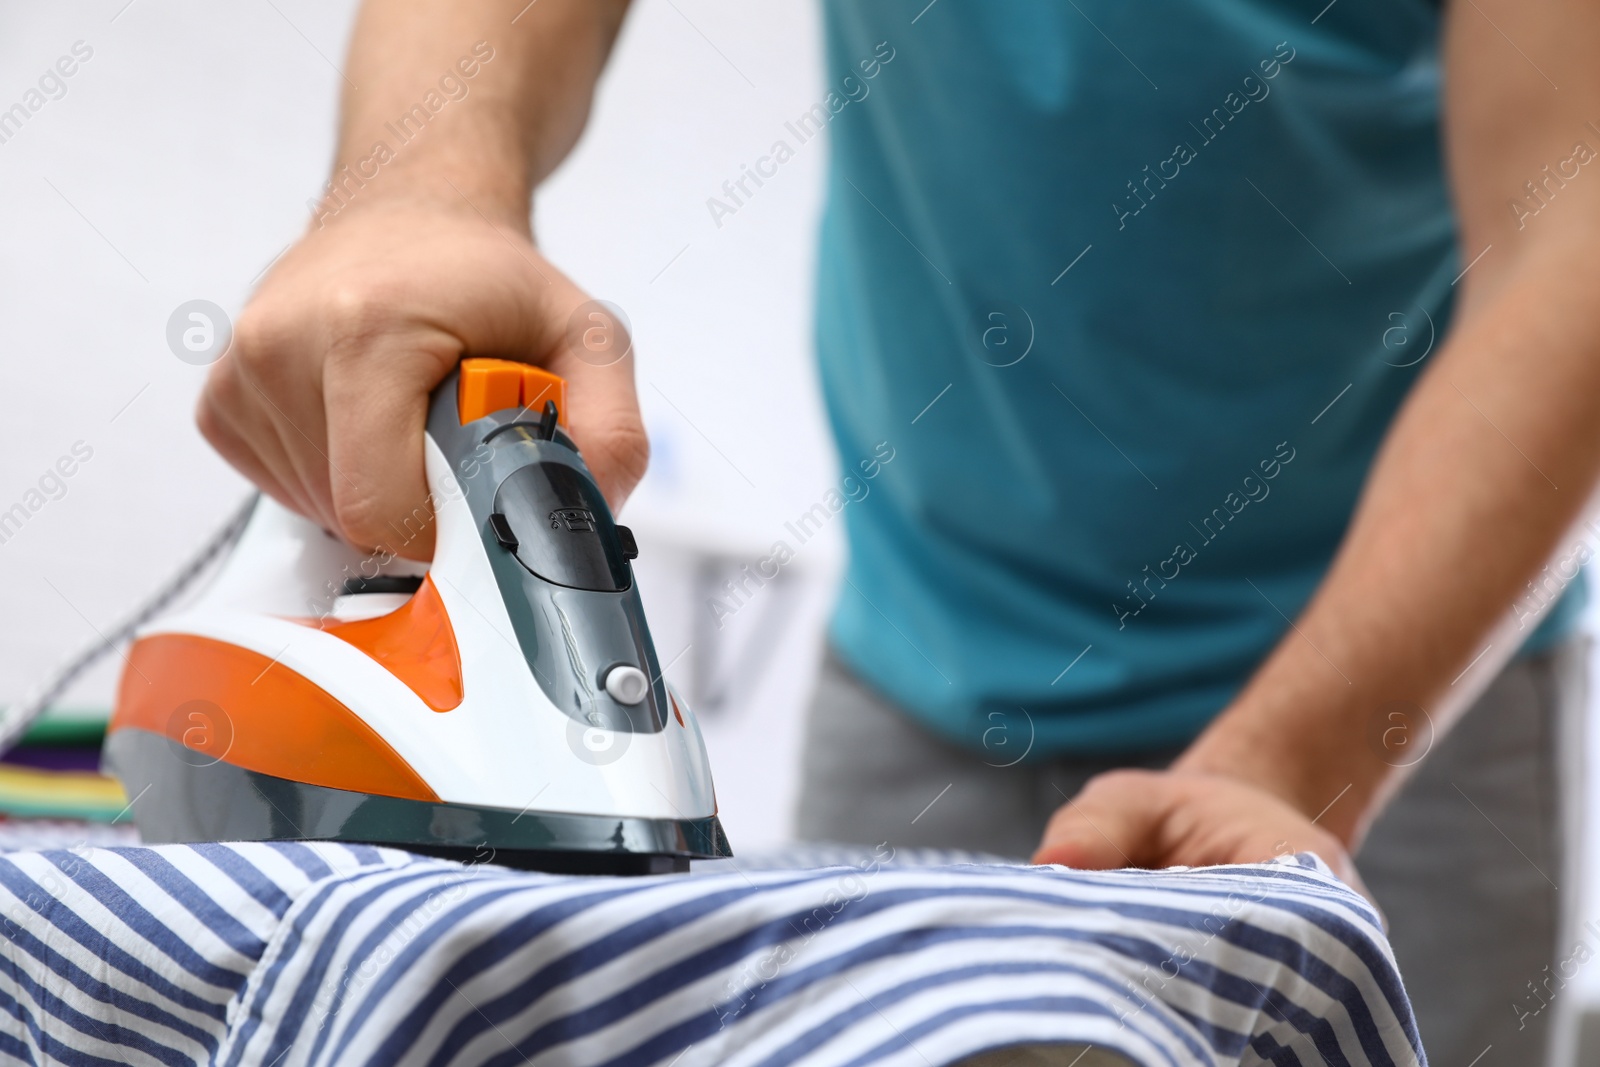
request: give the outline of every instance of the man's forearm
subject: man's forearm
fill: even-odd
[[[1343,547],[1312,603],[1250,684],[1178,765],[1246,777],[1289,800],[1347,842],[1357,842],[1410,757],[1374,741],[1388,724],[1372,725],[1386,705],[1403,702],[1424,708],[1440,736],[1529,633],[1530,622],[1508,610],[1563,540],[1590,494],[1600,468],[1600,332],[1592,295],[1599,278],[1590,263],[1550,256],[1467,316],[1405,406],[1384,446]],[[1422,723],[1411,722],[1409,741],[1423,744]]]
[[[1382,745],[1385,706],[1403,702],[1424,708],[1440,737],[1529,634],[1530,621],[1513,615],[1512,604],[1561,546],[1590,499],[1600,471],[1600,279],[1592,245],[1600,226],[1600,181],[1587,174],[1567,182],[1548,165],[1577,153],[1590,160],[1599,123],[1600,73],[1589,58],[1600,35],[1600,9],[1572,0],[1533,9],[1510,0],[1477,0],[1449,9],[1444,52],[1447,88],[1446,141],[1465,263],[1457,324],[1390,429],[1339,554],[1309,607],[1242,693],[1182,759],[1179,766],[1244,777],[1284,797],[1349,843],[1356,843],[1403,772],[1393,764],[1412,762]],[[1503,25],[1543,58],[1539,69],[1504,51]],[[1546,206],[1531,222],[1524,202],[1542,187]],[[1409,740],[1423,742],[1419,722]],[[1561,78],[1557,93],[1545,73]]]
[[[421,5],[405,0],[366,0],[357,19],[346,69],[338,151],[321,219],[358,204],[397,200],[435,201],[479,211],[498,223],[526,229],[531,190],[561,161],[576,141],[586,121],[595,85],[627,8],[626,0],[467,0]]]

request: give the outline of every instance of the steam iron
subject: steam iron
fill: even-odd
[[[133,819],[146,842],[332,840],[387,845],[439,856],[568,873],[644,874],[686,870],[691,859],[731,856],[717,813],[706,751],[692,711],[663,679],[629,561],[638,554],[631,532],[616,523],[564,426],[565,382],[542,369],[502,360],[468,359],[433,393],[424,447],[437,547],[431,565],[362,554],[264,496],[259,499],[231,555],[203,595],[187,610],[142,629],[127,656],[105,748],[105,764],[128,792]],[[421,509],[403,532],[414,533],[429,516]]]

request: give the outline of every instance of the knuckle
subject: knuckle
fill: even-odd
[[[233,327],[233,343],[234,353],[247,362],[259,359],[282,345],[285,319],[270,303],[263,303],[260,299],[250,302],[239,315]]]
[[[376,547],[385,540],[383,532],[385,528],[384,511],[380,502],[371,494],[348,489],[335,488],[333,495],[333,505],[334,513],[344,535],[351,543],[368,548]]]
[[[273,381],[276,369],[282,365],[282,356],[290,346],[288,335],[290,322],[271,309],[252,304],[246,307],[234,325],[234,338],[229,357],[218,363],[214,380],[220,389],[241,390],[244,383],[241,379],[251,382]]]
[[[337,354],[359,350],[381,333],[394,318],[397,303],[388,287],[380,283],[364,281],[345,281],[333,285],[322,297],[319,315],[327,331],[330,353]]]
[[[1149,771],[1130,768],[1119,768],[1097,775],[1089,784],[1090,788],[1095,788],[1099,791],[1113,791],[1145,788],[1154,784],[1150,779],[1155,776]]]
[[[220,451],[225,428],[227,421],[218,404],[213,387],[208,385],[202,393],[195,410],[195,419],[197,428],[205,440]]]
[[[239,434],[242,420],[240,414],[247,402],[246,390],[242,384],[238,364],[224,360],[212,367],[195,405],[195,419],[197,427],[206,441],[226,456],[234,437]]]

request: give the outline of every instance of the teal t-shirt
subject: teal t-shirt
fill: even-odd
[[[1004,730],[1009,753],[1108,752],[1185,742],[1221,710],[1302,610],[1339,544],[1378,446],[1399,405],[1442,342],[1462,267],[1440,149],[1439,10],[1426,0],[1300,0],[875,0],[826,0],[828,98],[790,124],[793,136],[826,124],[832,149],[818,275],[817,339],[825,396],[851,490],[845,512],[851,561],[830,631],[835,648],[868,681],[942,734],[979,748]],[[1563,633],[1581,606],[1581,581],[1574,583],[1534,641]]]

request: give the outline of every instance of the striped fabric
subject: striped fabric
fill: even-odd
[[[836,853],[829,868],[727,861],[690,876],[625,879],[544,876],[414,857],[401,851],[331,844],[220,844],[21,852],[0,856],[0,1058],[34,1064],[419,1065],[943,1065],[994,1048],[1025,1043],[1095,1044],[1139,1064],[1424,1064],[1407,1001],[1374,912],[1309,855],[1269,864],[1162,872],[1091,872],[960,862],[949,854]]]

